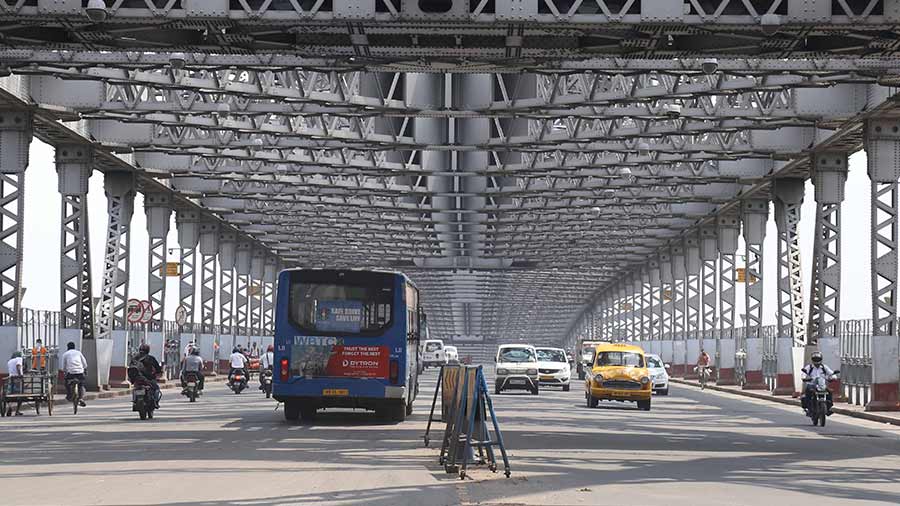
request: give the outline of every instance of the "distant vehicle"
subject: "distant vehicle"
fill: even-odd
[[[587,371],[594,359],[595,347],[600,344],[610,344],[602,341],[582,341],[578,349],[579,356],[577,358],[576,369],[579,380],[584,380],[587,374]]]
[[[539,377],[539,384],[543,386],[561,386],[563,391],[570,391],[570,384],[571,366],[564,350],[559,348],[552,348],[538,347],[536,351],[538,361]]]
[[[291,269],[280,272],[276,300],[276,313],[273,398],[284,403],[284,415],[287,420],[312,420],[321,408],[360,408],[374,411],[378,417],[401,422],[411,413],[418,382],[418,348],[425,317],[419,306],[419,290],[403,273],[374,270]]]
[[[669,365],[664,363],[659,355],[651,354],[646,354],[647,367],[652,383],[652,388],[654,393],[660,395],[668,395],[669,391],[669,378],[668,371]]]
[[[442,340],[436,339],[425,340],[423,346],[422,361],[424,368],[445,365],[447,364],[447,357],[444,349],[445,347]]]
[[[447,363],[459,363],[458,351],[456,346],[446,345],[448,346],[444,346],[444,351]]]
[[[496,365],[495,372],[495,393],[500,394],[503,390],[512,389],[529,390],[534,396],[539,394],[538,366],[536,349],[532,346],[516,344],[500,345],[495,360]]]
[[[644,352],[641,347],[622,343],[614,344],[601,344],[596,347],[592,366],[587,372],[588,376],[585,381],[585,397],[588,408],[595,408],[600,400],[631,401],[636,402],[639,409],[649,411],[651,406],[652,385]]]

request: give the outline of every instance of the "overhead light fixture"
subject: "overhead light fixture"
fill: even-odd
[[[708,58],[703,60],[701,64],[701,68],[704,74],[711,75],[717,72],[719,64],[717,58]]]
[[[106,20],[109,14],[104,0],[89,0],[85,10],[87,17],[95,22],[102,22]]]
[[[640,156],[649,156],[650,154],[650,148],[649,144],[644,141],[642,141],[637,144],[637,149],[639,157]]]

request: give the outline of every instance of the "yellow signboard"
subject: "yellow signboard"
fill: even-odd
[[[672,299],[672,291],[668,289],[662,291],[662,299],[666,301],[671,301]]]
[[[631,311],[633,307],[634,306],[630,303],[626,303],[628,302],[624,303],[621,303],[619,307],[621,311]]]
[[[746,268],[740,267],[736,269],[736,283],[747,283],[747,275]],[[759,279],[755,276],[750,275],[750,279],[749,284],[754,284]]]
[[[260,295],[261,291],[261,284],[257,284],[253,283],[255,284],[250,284],[248,287],[248,294],[251,296],[256,296]]]
[[[322,396],[349,396],[349,390],[347,389],[322,389]]]
[[[175,277],[180,276],[181,272],[179,262],[167,262],[161,269],[161,277]]]

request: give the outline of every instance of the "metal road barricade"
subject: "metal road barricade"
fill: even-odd
[[[848,402],[858,405],[866,405],[870,399],[872,378],[872,357],[871,353],[872,331],[871,320],[848,320],[839,322],[838,329],[841,360],[840,366],[841,376],[841,384]]]
[[[435,421],[444,421],[446,425],[443,434],[439,461],[444,467],[446,472],[453,474],[458,473],[461,479],[465,478],[469,462],[488,466],[492,472],[497,472],[498,468],[495,449],[499,449],[503,461],[505,474],[508,478],[511,473],[508,458],[481,366],[448,365],[442,366],[434,395],[428,423],[424,437],[425,445],[429,446],[431,425]],[[433,419],[439,393],[441,395],[442,415],[440,420]]]

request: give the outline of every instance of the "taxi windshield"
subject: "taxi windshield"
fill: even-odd
[[[596,360],[596,366],[612,366],[635,367],[644,367],[644,362],[643,357],[640,353],[632,352],[607,351],[607,352],[599,352]]]
[[[528,348],[505,348],[499,351],[498,362],[516,363],[527,362],[536,362],[534,351]]]

